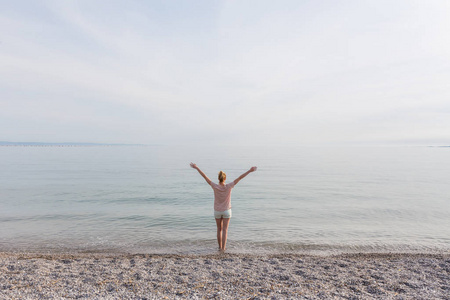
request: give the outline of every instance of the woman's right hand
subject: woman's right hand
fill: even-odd
[[[253,172],[257,170],[257,168],[258,167],[254,166],[250,168],[250,172]]]

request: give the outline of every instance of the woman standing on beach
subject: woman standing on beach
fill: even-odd
[[[232,214],[231,211],[231,191],[234,186],[242,179],[248,175],[248,174],[257,170],[257,167],[252,167],[246,172],[241,175],[235,180],[228,184],[225,183],[226,179],[226,174],[221,170],[218,175],[219,185],[213,182],[198,168],[196,164],[192,163],[191,162],[190,166],[198,171],[199,173],[214,190],[214,214],[216,222],[217,228],[217,239],[219,246],[219,251],[225,251],[226,247],[227,237],[227,233],[230,220]]]

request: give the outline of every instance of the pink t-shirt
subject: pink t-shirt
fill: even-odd
[[[214,210],[217,211],[225,211],[231,208],[231,193],[232,189],[235,185],[234,181],[230,183],[223,186],[224,185],[217,184],[213,182],[210,184],[214,191],[215,200],[214,201]]]

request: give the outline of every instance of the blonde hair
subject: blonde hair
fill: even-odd
[[[220,182],[224,182],[226,179],[226,174],[222,171],[220,171],[218,175],[218,178]]]

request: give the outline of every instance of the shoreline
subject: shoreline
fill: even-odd
[[[349,253],[325,255],[297,254],[203,254],[197,255],[159,254],[95,253],[54,253],[0,252],[0,298],[48,298],[77,299],[100,298],[155,299],[252,299],[325,299],[408,299],[412,298],[431,299],[450,299],[450,254],[422,253]]]
[[[405,252],[385,251],[361,252],[304,252],[300,253],[288,252],[277,253],[273,252],[263,253],[252,253],[224,252],[198,253],[143,253],[125,252],[113,251],[65,251],[58,252],[46,251],[8,251],[0,250],[0,259],[4,257],[16,257],[20,259],[30,259],[34,258],[53,259],[71,258],[75,259],[88,258],[93,258],[97,259],[104,258],[165,258],[169,259],[176,258],[189,258],[193,259],[198,258],[216,258],[218,259],[226,257],[247,258],[282,257],[292,257],[339,258],[349,258],[356,257],[360,258],[369,257],[382,258],[393,257],[431,257],[450,258],[450,252],[445,250],[441,251]]]

